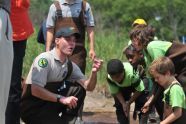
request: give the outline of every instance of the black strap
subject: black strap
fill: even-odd
[[[169,89],[168,93],[170,96],[170,91],[173,86],[175,85],[179,85],[179,86],[181,85],[177,82],[172,84],[171,85]]]
[[[58,82],[59,83],[48,82],[45,86],[45,88],[49,89],[47,88],[52,88],[53,89],[52,87],[54,87],[54,86],[59,88],[60,87],[64,84],[64,83],[70,76],[73,70],[73,68],[72,61],[68,59],[67,66],[67,70],[68,70],[66,75],[63,80]],[[55,87],[54,90],[55,89],[56,89]]]
[[[82,3],[82,15],[83,13],[82,20],[83,24],[86,25],[85,13],[86,9],[86,0],[83,0]]]
[[[62,11],[59,1],[54,1],[54,4],[56,8],[57,15],[57,19],[60,18],[62,18]]]
[[[70,77],[71,73],[72,73],[73,69],[72,61],[70,60],[68,60],[67,65],[68,71],[66,77],[62,80],[65,80]]]
[[[177,82],[172,84],[171,85],[166,95],[165,96],[165,101],[168,105],[170,102],[170,92],[171,88],[175,85],[177,85],[182,86]]]

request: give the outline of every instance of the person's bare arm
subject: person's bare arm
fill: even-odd
[[[54,37],[54,28],[47,28],[47,32],[46,41],[46,51],[50,51],[51,47]]]
[[[151,102],[154,98],[154,94],[152,94],[148,100],[141,109],[142,112],[145,113],[149,111]]]
[[[94,41],[94,27],[88,26],[87,28],[87,32],[89,44],[89,57],[93,60],[96,56],[95,50],[94,47],[95,42]]]
[[[141,94],[141,92],[137,91],[135,91],[134,94],[133,94],[128,102],[129,105],[135,101]]]
[[[31,84],[31,91],[32,95],[39,98],[43,100],[54,102],[57,102],[56,96],[58,95],[54,93],[53,93],[42,87],[36,84]]]
[[[157,99],[157,98],[161,96],[159,95],[163,92],[163,88],[160,86],[156,84],[156,85],[153,86],[153,93],[148,100],[144,105],[142,108],[142,112],[145,113],[149,111],[150,107],[152,107]]]
[[[57,102],[57,95],[58,95],[60,94],[56,94],[52,92],[51,92],[44,88],[36,84],[32,84],[31,87],[31,91],[32,95],[41,99],[44,100],[52,102]],[[74,108],[78,105],[77,104],[78,99],[76,97],[72,96],[66,97],[62,96],[59,101],[60,103],[66,105],[70,108]]]
[[[130,107],[130,106],[127,101],[125,101],[124,97],[123,97],[121,92],[119,92],[115,95],[116,97],[119,101],[122,106],[123,110],[123,111],[125,114],[127,118],[129,113]]]
[[[175,108],[174,108],[173,112],[167,117],[162,121],[161,120],[160,124],[170,124],[176,120],[177,119],[181,117],[182,115],[182,108],[177,107]]]
[[[120,91],[119,93],[118,93],[115,95],[121,104],[125,104],[126,101],[125,100]]]
[[[97,73],[100,69],[102,65],[103,61],[104,60],[102,60],[95,58],[94,57],[93,64],[92,68],[91,73],[88,79],[84,81],[81,80],[80,82],[84,87],[87,91],[93,91],[96,85],[97,81]]]

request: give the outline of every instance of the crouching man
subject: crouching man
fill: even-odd
[[[102,60],[96,58],[94,59],[90,76],[87,80],[84,74],[82,73],[77,65],[69,60],[68,58],[72,53],[75,47],[76,39],[80,37],[80,34],[72,27],[65,27],[56,32],[55,39],[55,47],[50,51],[42,53],[36,57],[31,67],[30,71],[26,80],[26,86],[23,91],[23,94],[21,104],[21,117],[23,121],[27,124],[74,124],[78,113],[78,110],[83,102],[85,97],[85,90],[90,91],[94,90],[97,80],[97,73],[100,69],[102,64]]]

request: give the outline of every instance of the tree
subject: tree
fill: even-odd
[[[121,30],[124,32],[128,32],[131,28],[131,25],[133,21],[137,18],[143,18],[150,24],[157,28],[157,36],[161,39],[172,40],[176,39],[177,40],[180,35],[186,34],[186,32],[183,28],[186,23],[186,11],[185,9],[186,5],[183,0],[163,0],[159,1],[151,0],[129,0],[131,1],[125,0],[114,0],[116,1],[108,0],[92,0],[95,10],[101,12],[104,25],[103,27],[105,28]],[[155,20],[155,18],[159,17],[159,20]]]
[[[32,23],[33,22],[35,26],[40,25],[42,21],[46,18],[49,10],[50,5],[52,4],[52,0],[31,0],[30,13],[32,19]]]
[[[94,16],[96,20],[96,26],[98,31],[113,31],[117,33],[118,34],[122,33],[123,35],[128,37],[128,33],[131,29],[131,25],[133,21],[137,18],[141,18],[145,19],[148,23],[149,24],[154,26],[157,30],[157,35],[159,39],[172,40],[178,40],[179,36],[186,35],[186,30],[184,29],[186,24],[186,9],[185,11],[186,5],[184,1],[185,0],[129,0],[131,1],[125,0],[88,0],[92,7]],[[52,3],[53,0],[31,0],[31,4],[30,13],[33,21],[36,25],[40,24],[42,20],[46,17],[48,13],[49,7]]]

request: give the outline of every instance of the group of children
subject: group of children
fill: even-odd
[[[115,103],[117,119],[120,124],[129,124],[129,112],[131,103],[135,102],[135,109],[133,117],[134,119],[138,113],[138,115],[140,124],[146,124],[148,119],[149,112],[152,112],[154,107],[155,107],[159,115],[161,121],[160,124],[184,124],[186,120],[186,101],[185,97],[186,85],[186,45],[179,43],[164,41],[154,40],[155,29],[151,26],[150,26],[146,25],[138,25],[133,28],[130,33],[131,44],[126,47],[123,52],[129,62],[122,62],[117,59],[112,59],[108,61],[107,66],[107,71],[108,75],[107,78],[109,90],[113,96]]]

